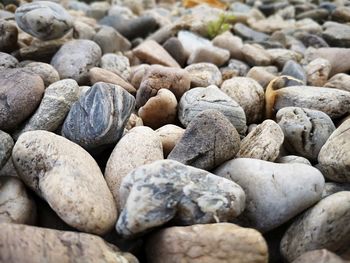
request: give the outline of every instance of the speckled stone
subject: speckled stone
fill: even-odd
[[[18,65],[18,60],[14,57],[9,54],[2,52],[0,52],[0,70],[11,68],[16,68]]]
[[[222,82],[222,75],[219,69],[216,65],[208,63],[198,63],[187,66],[185,69],[190,75],[191,83],[191,88],[198,87],[206,87],[210,85],[214,85],[219,86]]]
[[[0,130],[0,169],[4,166],[10,157],[11,155],[12,149],[14,145],[14,144],[13,140],[11,136],[5,132]]]
[[[122,55],[121,55],[109,53],[102,56],[100,64],[101,68],[108,70],[116,74],[117,74],[126,80],[130,80],[131,72],[130,63],[128,58]]]
[[[26,64],[23,69],[32,73],[38,75],[43,79],[45,87],[47,87],[51,84],[60,80],[59,74],[58,73],[54,67],[49,64],[40,62],[31,62],[27,64]]]
[[[349,91],[350,93],[350,75],[343,73],[338,73],[328,80],[328,82],[323,86],[330,88],[334,88],[342,90]]]
[[[331,71],[331,65],[329,61],[323,58],[317,58],[309,63],[305,68],[307,75],[307,81],[308,85],[313,86],[322,86],[327,82],[329,75]]]
[[[203,170],[184,165],[178,162],[170,160],[163,160],[139,167],[125,177],[122,183],[120,191],[121,201],[123,209],[117,223],[116,228],[118,233],[125,237],[131,237],[166,223],[170,221],[176,224],[187,225],[228,221],[239,215],[244,210],[245,195],[241,187],[227,179],[221,178]]]

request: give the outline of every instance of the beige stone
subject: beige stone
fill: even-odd
[[[165,158],[172,150],[183,135],[185,131],[186,130],[178,126],[172,124],[168,124],[156,130],[161,139],[164,154]]]

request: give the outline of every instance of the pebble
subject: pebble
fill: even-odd
[[[131,43],[123,36],[112,27],[108,26],[102,26],[94,36],[93,41],[97,43],[100,47],[102,51],[102,54],[111,53],[115,53],[121,51],[126,51],[131,49]]]
[[[224,64],[228,61],[230,57],[230,53],[228,50],[212,46],[207,46],[209,47],[201,47],[196,49],[189,57],[187,61],[187,64],[192,64],[204,62],[210,63],[215,65],[220,66]]]
[[[272,59],[270,55],[265,49],[258,45],[244,44],[241,50],[245,60],[249,65],[254,66],[266,66],[271,64],[272,63]]]
[[[194,53],[196,49],[203,47],[213,46],[212,45],[212,43],[207,39],[200,36],[189,31],[181,30],[180,32],[179,30],[177,37],[181,43],[187,55],[188,56],[193,53]]]
[[[12,149],[14,145],[14,142],[11,136],[5,132],[0,130],[0,169],[4,166],[9,159],[11,155]]]
[[[175,37],[170,37],[163,45],[164,49],[174,58],[181,67],[185,66],[185,65],[187,61],[188,57],[183,46],[179,39]]]
[[[241,186],[244,190],[246,194],[246,208],[242,214],[235,222],[246,227],[252,227],[262,232],[266,232],[275,228],[281,225],[300,213],[320,200],[324,184],[324,179],[321,173],[315,168],[309,165],[296,163],[286,164],[281,164],[269,162],[261,160],[246,158],[239,158],[227,162],[214,171],[214,174],[232,180]]]
[[[193,120],[189,123],[183,135],[172,151],[169,153],[168,159],[174,160],[187,165],[210,171],[224,162],[234,158],[240,147],[240,138],[238,133],[234,126],[230,122],[222,113],[216,110],[204,110],[196,115]]]
[[[92,2],[89,6],[89,8],[86,13],[87,13],[87,16],[91,17],[97,20],[98,20],[104,17],[107,13],[110,7],[110,4],[107,2],[102,1],[100,2]]]
[[[108,70],[120,76],[127,81],[130,80],[131,75],[131,71],[129,59],[125,56],[111,53],[106,53],[108,54],[104,54],[101,58],[100,67],[104,69]]]
[[[304,253],[293,261],[292,263],[307,263],[311,262],[328,263],[347,263],[340,257],[326,249],[318,249],[320,250],[315,250],[309,251]]]
[[[307,83],[311,86],[324,86],[328,79],[331,71],[331,65],[329,61],[325,59],[321,58],[317,58],[309,63],[305,68],[307,76]]]
[[[16,68],[18,65],[18,60],[14,57],[6,53],[2,52],[0,52],[0,70],[11,68]]]
[[[18,26],[24,31],[29,34],[42,40],[48,40],[57,39],[63,37],[73,26],[73,19],[63,7],[59,4],[47,1],[37,1],[23,5],[16,9],[15,18]]]
[[[18,30],[15,23],[10,22],[12,21],[7,21],[3,19],[0,19],[0,51],[3,52],[10,52],[16,49],[18,37]]]
[[[349,91],[350,93],[350,77],[348,74],[342,73],[338,73],[328,80],[324,85],[324,87],[340,89],[341,90]]]
[[[243,45],[242,39],[238,37],[233,35],[230,31],[227,31],[215,37],[212,41],[213,45],[227,50],[230,52],[230,58],[238,59],[239,60],[243,59],[243,55],[242,54],[241,49]]]
[[[178,117],[181,123],[186,127],[188,126],[190,122],[194,119],[197,114],[204,110],[209,109],[214,109],[220,111],[233,125],[240,134],[244,134],[247,128],[246,123],[246,117],[243,108],[239,106],[239,104],[223,92],[217,87],[213,85],[206,88],[194,88],[186,92],[182,97],[179,103],[178,112]]]
[[[266,50],[272,60],[272,63],[276,65],[277,67],[282,68],[283,68],[286,62],[291,60],[298,61],[302,58],[301,57],[299,53],[295,51],[281,48],[274,48]]]
[[[280,157],[275,160],[275,162],[280,163],[297,163],[306,164],[311,166],[311,164],[309,160],[303,157],[292,155],[288,155],[286,156]]]
[[[242,38],[244,40],[251,40],[255,42],[258,42],[267,40],[270,37],[267,34],[256,31],[245,25],[241,23],[236,23],[233,28],[235,34]]]
[[[266,242],[261,234],[257,231],[253,229],[243,228],[234,224],[226,223],[219,223],[215,224],[198,224],[193,226],[177,227],[170,227],[159,231],[152,235],[147,241],[146,247],[148,262],[153,263],[163,263],[165,257],[167,262],[208,262],[217,263],[221,262],[228,263],[232,263],[236,262],[247,263],[253,262],[260,263],[268,262],[268,252]]]
[[[61,79],[70,78],[76,80],[80,84],[85,84],[88,80],[88,71],[99,63],[102,53],[100,47],[94,42],[90,40],[71,40],[62,46],[59,50],[54,56],[51,61],[51,65],[57,70],[59,74]]]
[[[272,80],[276,77],[276,74],[270,72],[264,67],[254,66],[256,67],[252,67],[248,72],[246,76],[255,80],[265,89],[266,87],[270,82]]]
[[[305,32],[298,32],[293,35],[299,40],[307,47],[321,48],[325,47],[329,47],[329,46],[325,40],[321,37],[315,34],[313,34]]]
[[[222,75],[219,69],[216,65],[209,63],[196,63],[188,66],[184,69],[190,74],[191,84],[191,88],[200,87],[207,87],[211,85],[213,85],[220,86],[222,82]]]
[[[307,76],[305,71],[303,67],[299,64],[293,60],[290,60],[285,63],[281,73],[281,75],[286,75],[297,79],[303,82],[304,86],[307,82]],[[288,80],[285,87],[297,85],[297,82],[293,80]]]
[[[99,82],[95,84],[73,104],[64,122],[62,132],[63,136],[76,143],[86,149],[91,150],[100,147],[115,144],[121,137],[128,119],[134,109],[135,101],[134,97],[121,87],[116,85],[102,82]]]
[[[173,149],[178,142],[179,142],[185,131],[186,130],[178,126],[171,124],[167,124],[156,130],[157,133],[161,140],[163,148],[164,157],[167,157],[169,154]]]
[[[225,67],[221,67],[220,69],[222,76],[223,80],[227,80],[233,78],[233,77],[246,76],[250,68],[247,64],[239,60],[234,59],[230,59],[227,66]]]
[[[117,232],[124,237],[131,237],[149,230],[155,227],[160,226],[170,221],[182,225],[186,225],[212,223],[217,221],[224,222],[232,219],[240,214],[244,209],[245,195],[241,187],[229,180],[222,178],[203,170],[185,165],[172,160],[163,160],[154,162],[137,168],[127,175],[122,182],[120,192],[122,211],[116,225]]]
[[[329,196],[338,192],[345,191],[350,191],[350,183],[341,183],[327,182],[324,187],[322,195],[322,198]]]
[[[349,221],[350,213],[350,191],[345,191],[341,192],[338,192],[323,199],[314,206],[302,214],[299,218],[295,220],[284,235],[281,244],[281,253],[289,263],[306,252],[319,249],[326,249],[340,256],[343,254],[345,255],[349,255],[350,233],[350,226],[346,223]]]
[[[332,16],[332,20],[334,21],[346,23],[346,22],[350,22],[350,7],[342,6],[341,7],[339,6],[334,9],[331,15]]]
[[[329,45],[333,47],[341,47],[348,48],[350,45],[350,26],[344,24],[340,24],[332,22],[334,23],[330,24],[328,25],[330,26],[324,25],[326,26],[326,30],[322,32],[322,37],[326,40]]]
[[[85,39],[92,40],[96,34],[96,32],[94,28],[88,24],[80,21],[75,21],[73,25],[73,37],[76,39]]]
[[[6,103],[0,103],[0,129],[6,131],[10,131],[14,129],[33,113],[41,101],[44,90],[44,84],[42,79],[37,75],[29,73],[21,69],[5,69],[0,71],[0,97],[2,101],[5,99]]]
[[[47,87],[52,84],[60,80],[59,74],[58,73],[54,67],[49,64],[40,62],[31,62],[27,64],[24,67],[25,70],[38,75],[43,79],[45,87]]]

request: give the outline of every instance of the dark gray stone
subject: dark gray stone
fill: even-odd
[[[312,47],[316,48],[329,47],[329,46],[325,40],[319,36],[318,35],[305,32],[297,32],[294,36],[299,40],[307,47]]]
[[[307,81],[307,78],[306,73],[302,66],[293,60],[290,60],[286,62],[282,70],[281,75],[285,75],[290,76],[297,79],[302,81],[304,84],[305,85]],[[285,86],[293,86],[298,85],[301,83],[291,79],[288,79]]]
[[[4,166],[9,158],[10,158],[13,146],[14,146],[14,142],[11,136],[8,134],[0,130],[0,169]]]
[[[332,23],[322,34],[323,37],[331,47],[341,47],[348,48],[350,45],[350,26],[344,24]]]
[[[187,56],[183,47],[180,41],[175,37],[171,37],[173,38],[169,38],[163,45],[164,49],[178,62],[181,67],[184,67],[186,63],[187,59]]]
[[[259,42],[260,41],[264,41],[268,39],[270,37],[267,34],[256,31],[245,25],[241,23],[236,23],[233,28],[236,35],[240,36],[241,37],[245,40],[251,40]]]
[[[135,98],[124,89],[116,85],[99,82],[91,87],[85,94],[80,97],[79,101],[74,103],[64,123],[62,132],[63,136],[89,150],[102,146],[114,144],[121,138],[126,124],[134,108],[135,102]]]

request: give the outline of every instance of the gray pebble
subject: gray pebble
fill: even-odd
[[[59,74],[58,73],[54,67],[49,64],[40,62],[33,62],[26,64],[24,67],[25,70],[33,73],[38,75],[43,79],[45,86],[46,87],[47,87],[51,84],[60,80]]]
[[[12,149],[14,145],[14,143],[12,137],[8,134],[3,131],[0,130],[0,169],[4,166],[10,157],[11,155]]]
[[[18,65],[18,60],[14,57],[9,54],[1,52],[0,53],[0,70],[10,68],[16,68]]]
[[[214,85],[219,86],[222,82],[222,77],[221,73],[219,69],[216,65],[209,63],[197,63],[188,66],[184,69],[190,74],[191,82],[191,86],[192,88],[197,87],[206,87],[210,85]]]

